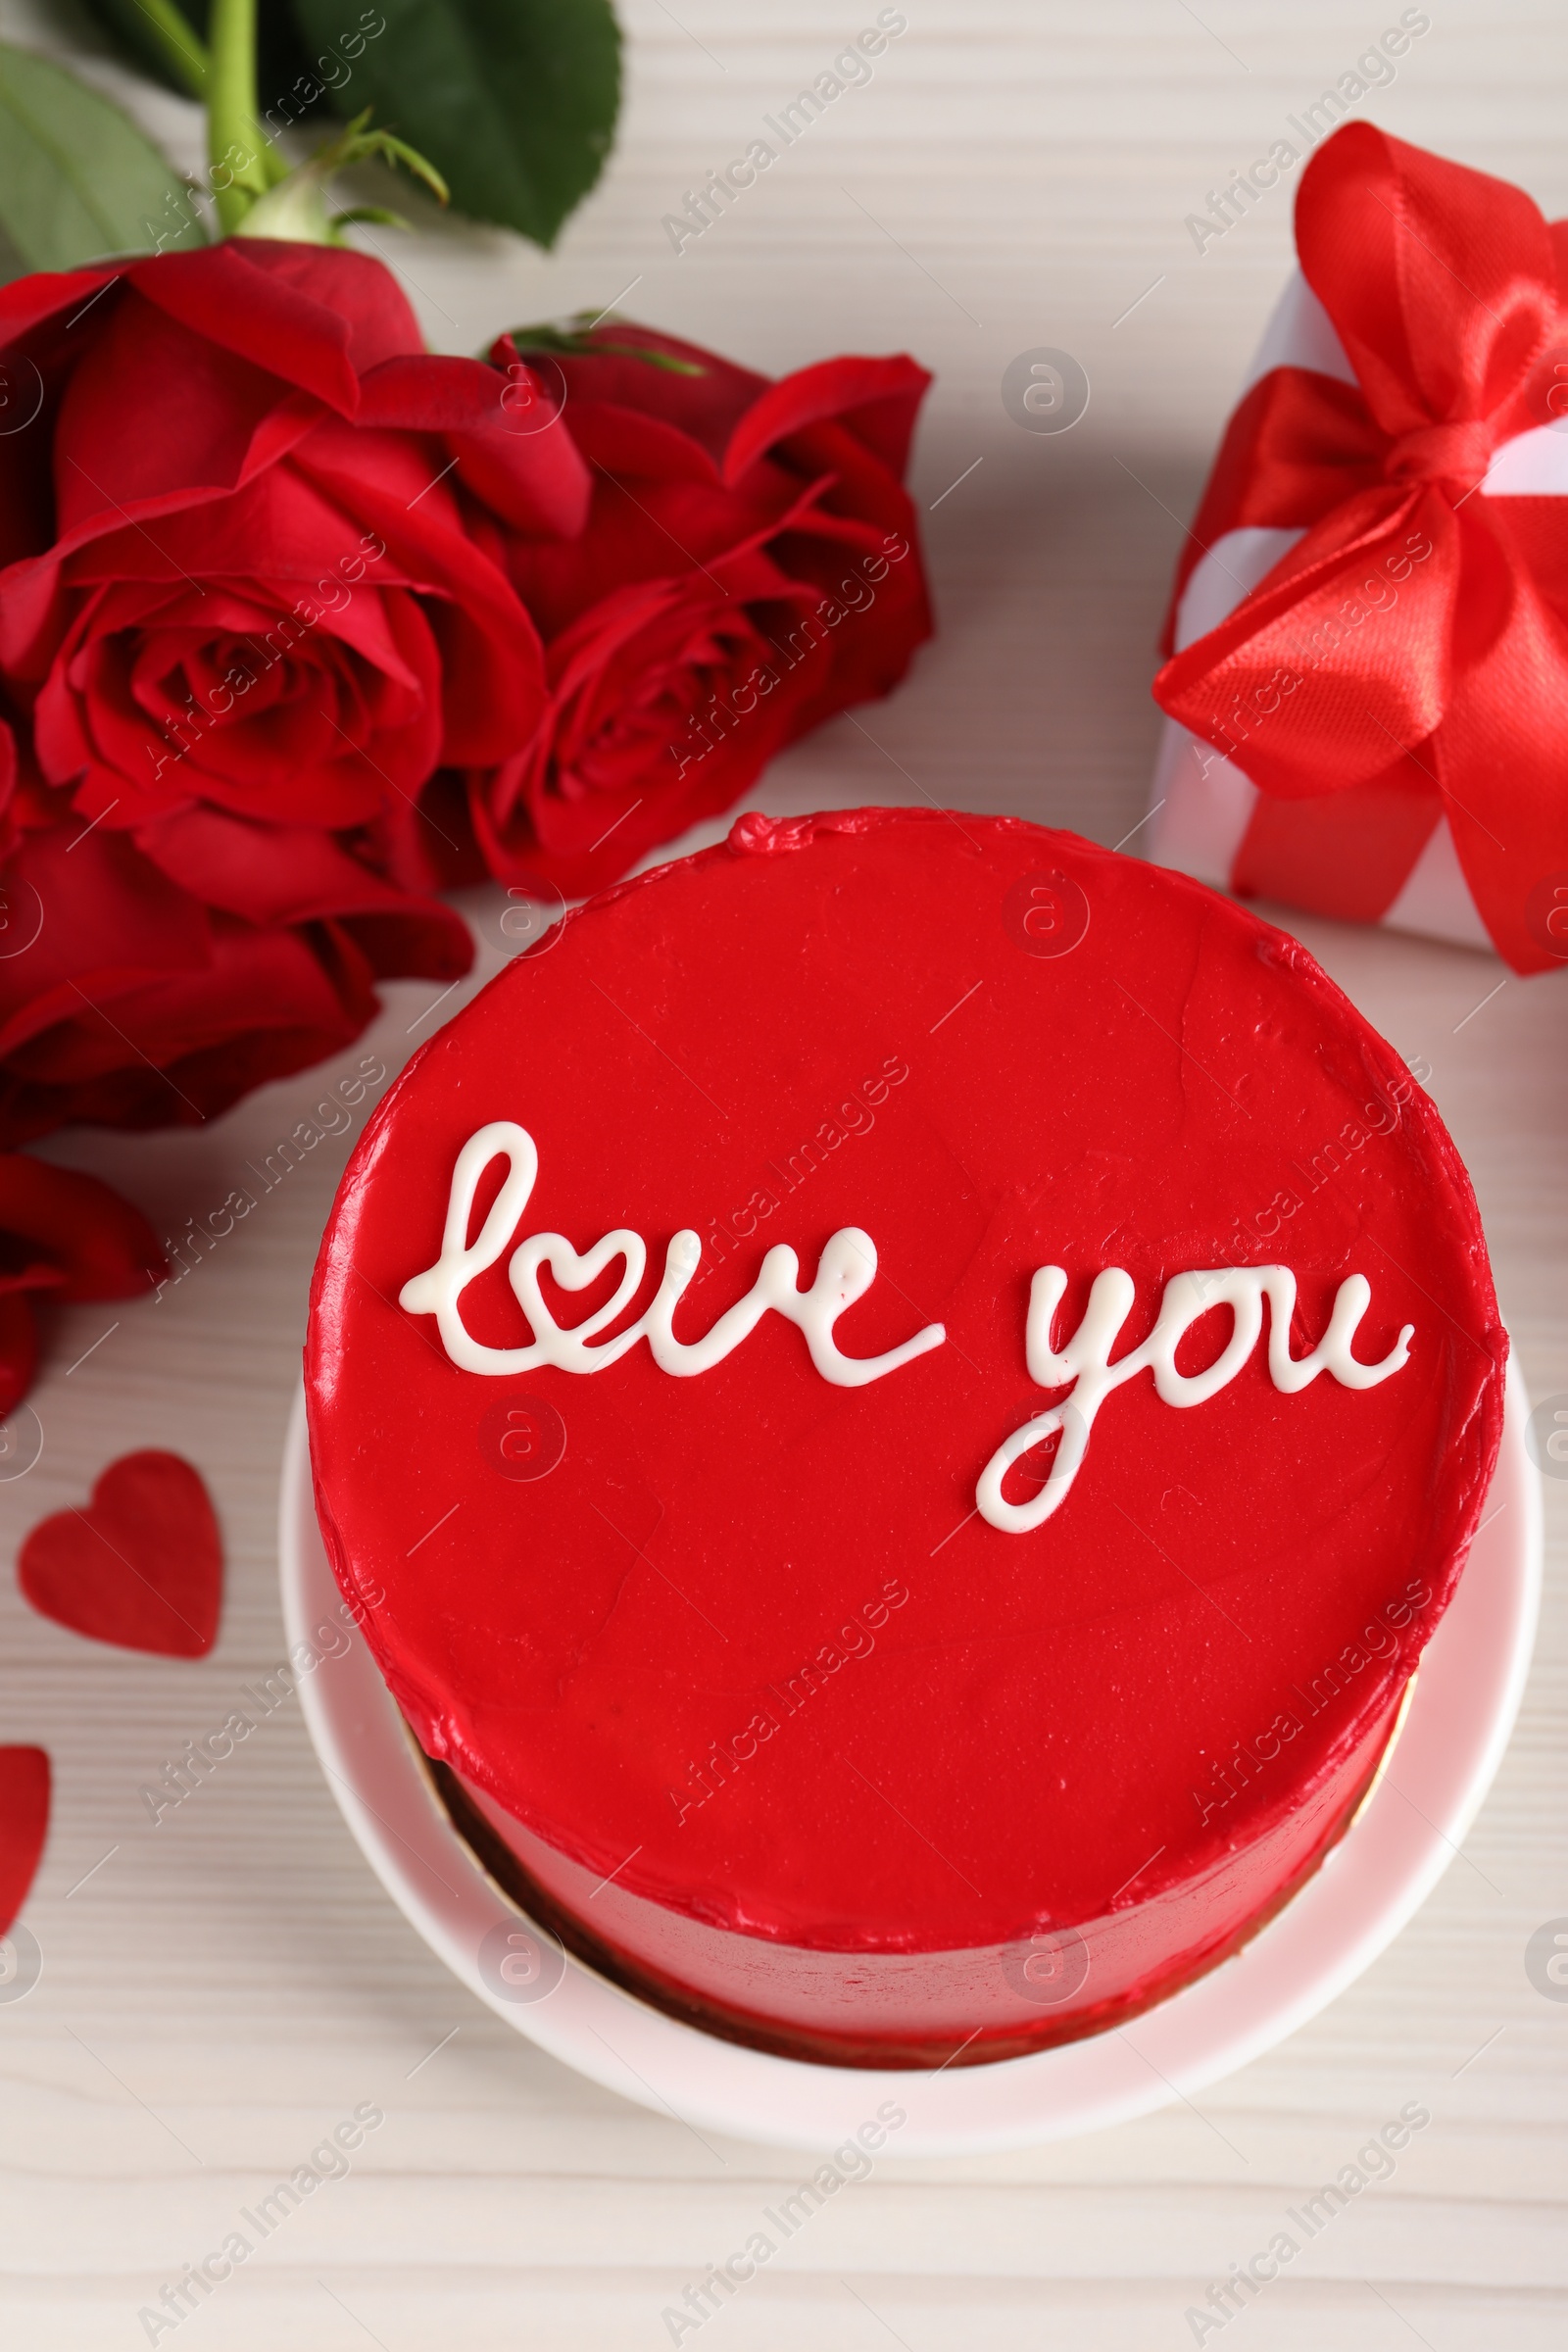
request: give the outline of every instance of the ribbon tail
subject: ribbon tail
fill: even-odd
[[[1568,962],[1568,555],[1561,497],[1478,498],[1460,518],[1466,527],[1467,621],[1477,640],[1464,662],[1462,679],[1432,744],[1434,767],[1466,883],[1499,956],[1518,973],[1540,972]]]
[[[1240,896],[1270,898],[1330,918],[1355,922],[1379,922],[1397,899],[1441,818],[1443,806],[1436,780],[1412,767],[1412,759],[1429,760],[1427,747],[1418,755],[1407,755],[1381,775],[1314,800],[1286,800],[1261,792],[1232,864],[1231,886]]]
[[[1463,875],[1497,953],[1517,974],[1540,973],[1568,963],[1568,825],[1561,810],[1562,789],[1556,778],[1528,770],[1511,778],[1507,788],[1477,779],[1474,764],[1448,745],[1440,745],[1443,773],[1460,778],[1464,799],[1445,783],[1445,805]]]

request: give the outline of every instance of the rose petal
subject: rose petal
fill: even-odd
[[[359,401],[359,376],[350,354],[353,337],[346,301],[355,301],[355,323],[378,361],[396,349],[420,349],[418,332],[390,273],[364,258],[322,247],[303,249],[319,259],[302,268],[301,249],[277,246],[258,256],[246,240],[227,239],[197,251],[166,254],[133,266],[126,274],[137,291],[198,335],[279,380],[307,391],[343,415],[353,416]]]
[[[905,354],[889,358],[836,358],[800,370],[765,389],[739,423],[725,453],[723,470],[726,483],[736,483],[763,452],[808,426],[830,421],[853,433],[888,471],[902,479],[918,408],[932,379],[929,372]]]
[[[150,1280],[166,1271],[162,1252],[146,1217],[97,1178],[18,1153],[0,1153],[0,1232],[51,1263],[56,1278],[47,1285],[55,1298],[69,1301],[126,1297],[145,1293]]]

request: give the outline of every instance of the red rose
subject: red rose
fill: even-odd
[[[0,882],[0,1139],[15,1144],[77,1119],[136,1128],[199,1122],[226,1108],[254,1086],[290,1074],[347,1047],[376,1011],[375,980],[414,973],[441,981],[461,977],[471,960],[471,938],[457,911],[393,887],[332,835],[313,827],[263,826],[210,808],[189,808],[127,835],[104,824],[86,833],[78,820],[26,830]]]
[[[370,857],[365,836],[261,824],[197,805],[127,833],[78,818],[67,793],[44,786],[28,762],[19,775],[15,739],[0,721],[0,1147],[33,1139],[74,1118],[133,1127],[198,1122],[225,1108],[255,1084],[286,1075],[349,1045],[376,1010],[375,980],[410,974],[452,980],[469,967],[472,941],[457,912],[396,887],[373,868],[397,851],[388,826]]]
[[[30,1385],[37,1349],[34,1302],[49,1300],[64,1302],[143,1295],[169,1269],[146,1219],[97,1179],[19,1154],[0,1154],[0,1417],[9,1413]]]
[[[141,1125],[209,1117],[261,1080],[282,1076],[347,1045],[375,1008],[374,981],[402,974],[449,980],[466,968],[472,947],[458,915],[407,892],[453,872],[463,845],[422,789],[435,763],[497,760],[530,735],[546,701],[539,638],[498,560],[502,534],[577,529],[586,512],[587,469],[566,436],[518,433],[484,364],[425,355],[408,305],[380,264],[342,249],[233,239],[211,250],[14,282],[0,292],[0,355],[15,411],[37,404],[0,442],[0,665],[38,773],[0,781],[7,829],[0,837],[0,1141],[21,1141],[74,1117]]]
[[[514,432],[493,371],[477,361],[427,356],[405,299],[381,264],[343,249],[234,238],[206,250],[16,282],[0,291],[0,356],[14,388],[36,380],[43,404],[34,423],[0,442],[18,490],[0,573],[0,665],[23,706],[33,703],[38,760],[46,781],[71,788],[77,812],[122,832],[201,801],[252,819],[342,829],[372,822],[421,788],[434,765],[500,759],[530,733],[544,700],[539,646],[525,612],[481,542],[502,519],[515,535],[577,529],[586,508],[587,470],[564,435]]]
[[[912,507],[901,481],[927,373],[907,358],[830,360],[775,383],[685,344],[620,323],[596,330],[591,353],[535,364],[543,399],[566,393],[561,423],[535,435],[544,441],[569,436],[593,468],[593,503],[585,531],[565,542],[509,533],[508,567],[544,638],[550,704],[528,748],[468,779],[474,830],[490,868],[503,879],[552,883],[572,896],[612,882],[647,850],[735,802],[776,751],[847,705],[890,690],[932,626]],[[678,372],[616,350],[631,341],[677,363]],[[514,347],[503,338],[491,358],[516,368]]]

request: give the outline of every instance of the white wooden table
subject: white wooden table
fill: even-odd
[[[321,1148],[162,1303],[66,1313],[34,1399],[47,1435],[39,1467],[0,1495],[7,1547],[132,1446],[173,1446],[203,1468],[224,1520],[229,1587],[220,1644],[199,1664],[146,1660],[75,1640],[0,1590],[0,1738],[47,1744],[57,1773],[53,1834],[25,1918],[45,1953],[35,1991],[0,2012],[0,2259],[6,2346],[110,2352],[149,2340],[136,2315],[362,2101],[385,2111],[345,2177],[323,2186],[175,2331],[182,2352],[655,2347],[670,2341],[660,2311],[746,2233],[801,2162],[740,2143],[717,2146],[563,2072],[449,1981],[370,1878],[288,1705],[156,1829],[137,1792],[282,1655],[273,1533],[276,1477],[314,1251],[349,1138]],[[943,630],[896,700],[834,724],[776,765],[757,796],[769,809],[917,798],[1037,816],[1116,843],[1142,814],[1157,723],[1146,681],[1182,518],[1290,253],[1288,187],[1200,257],[1182,220],[1354,61],[1398,10],[1184,0],[908,0],[909,29],[719,224],[676,258],[659,220],[876,13],[817,0],[624,0],[631,94],[615,161],[555,258],[457,224],[382,244],[408,278],[433,344],[471,350],[504,324],[610,304],[776,371],[842,349],[911,349],[938,373],[914,460]],[[1225,2333],[1226,2345],[1533,2352],[1564,2342],[1567,2014],[1526,1981],[1526,1938],[1567,1908],[1563,1565],[1568,1485],[1547,1482],[1548,1593],[1536,1669],[1513,1749],[1462,1858],[1391,1952],[1315,2025],[1193,2106],[1042,2153],[947,2163],[891,2160],[826,2209],[703,2334],[704,2348],[1177,2347],[1195,2340],[1183,2313],[1409,2099],[1430,2107],[1432,2126]],[[1484,1204],[1502,1300],[1533,1395],[1568,1391],[1568,977],[1497,985],[1502,967],[1471,953],[1301,921],[1299,932],[1400,1051],[1424,1055]],[[1548,0],[1433,0],[1432,24],[1365,111],[1406,136],[1524,182],[1550,213],[1568,213],[1568,34]],[[321,1097],[332,1068],[264,1092],[197,1136],[63,1139],[59,1155],[111,1174],[172,1231],[211,1205]],[[1040,344],[1074,353],[1094,385],[1083,423],[1059,437],[1019,431],[998,397],[1005,363]],[[393,1062],[411,1049],[433,990],[397,986],[369,1044]],[[143,118],[197,152],[191,111],[152,96]],[[474,895],[486,970],[505,953],[494,895]],[[9,6],[4,33],[62,42],[61,24]]]

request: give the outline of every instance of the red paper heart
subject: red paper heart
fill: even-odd
[[[47,1752],[32,1745],[0,1746],[0,1936],[6,1932],[22,1906],[41,1857],[47,1830],[50,1800],[50,1767]]]
[[[17,1565],[23,1593],[40,1612],[78,1633],[117,1645],[172,1656],[203,1656],[216,1639],[221,1594],[222,1555],[219,1527],[205,1485],[194,1467],[171,1452],[148,1450],[125,1455],[109,1466],[98,1480],[87,1511],[70,1508],[41,1522],[25,1539]]]

